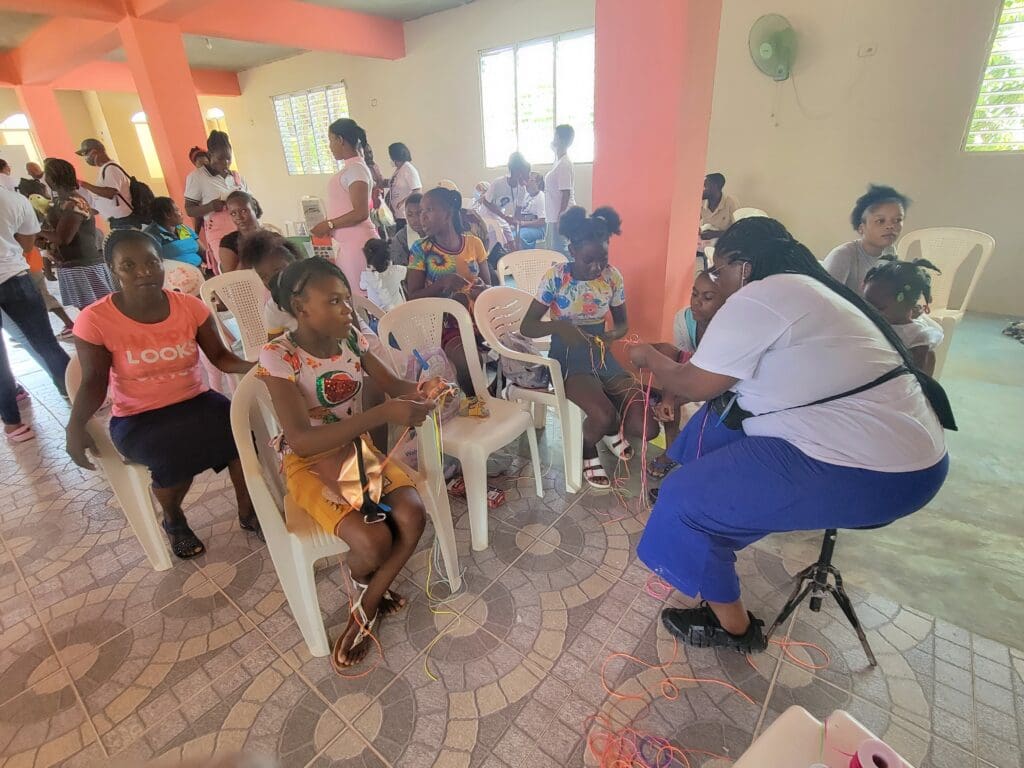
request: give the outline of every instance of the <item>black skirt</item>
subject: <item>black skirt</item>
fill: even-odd
[[[110,421],[110,437],[120,453],[131,462],[146,466],[151,473],[154,488],[167,488],[181,485],[207,469],[221,471],[238,456],[230,425],[230,401],[215,391],[208,391],[191,399],[162,408],[122,417],[112,417]]]

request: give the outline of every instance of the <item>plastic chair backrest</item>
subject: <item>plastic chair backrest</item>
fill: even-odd
[[[733,216],[733,221],[738,221],[745,218],[756,217],[766,217],[767,213],[761,209],[750,207],[743,207],[735,210]]]
[[[455,300],[444,298],[422,298],[409,301],[392,309],[381,318],[377,334],[382,341],[394,339],[398,346],[397,350],[389,343],[383,344],[390,356],[393,370],[404,371],[407,357],[415,350],[420,351],[440,348],[444,316],[449,314],[457,321],[463,347],[467,352],[476,349],[476,341],[471,318],[467,309]],[[466,356],[473,385],[478,395],[488,399],[486,379],[478,355],[470,353]]]
[[[253,269],[233,271],[216,276],[203,283],[201,290],[201,297],[214,315],[217,327],[223,341],[230,348],[229,340],[217,315],[217,298],[221,301],[237,321],[241,334],[243,357],[250,361],[256,361],[262,348],[267,342],[267,331],[263,315],[267,291],[259,276]]]
[[[955,316],[940,314],[933,318],[942,326],[944,334],[943,340],[935,351],[935,368],[933,373],[933,377],[938,380],[942,375],[949,351],[956,329],[957,321]]]
[[[285,488],[281,473],[279,455],[271,444],[272,439],[280,432],[270,395],[265,385],[255,374],[255,368],[247,373],[238,386],[231,400],[231,426],[241,462],[249,482],[253,481],[254,474],[260,476],[281,517],[282,531],[284,524],[283,516]],[[266,530],[266,524],[261,517],[261,524]]]
[[[505,255],[498,261],[497,268],[500,285],[504,285],[505,276],[510,275],[515,282],[515,287],[535,297],[543,277],[552,266],[567,262],[567,257],[563,254],[552,250],[536,249],[530,249],[515,252]]]
[[[897,254],[901,260],[910,260],[914,258],[925,258],[941,270],[941,275],[930,272],[932,283],[932,298],[931,307],[933,311],[941,310],[966,311],[972,295],[993,252],[995,244],[994,238],[986,233],[970,229],[950,227],[937,227],[911,231],[903,236],[896,245]],[[957,306],[950,306],[954,286],[969,257],[977,252],[979,258],[972,270],[964,270],[968,286]]]
[[[166,259],[163,263],[165,276],[164,281],[164,289],[180,292],[199,297],[205,278],[200,269],[188,263]]]
[[[353,294],[351,298],[354,311],[358,314],[361,320],[369,326],[369,317],[375,318],[378,322],[386,313],[383,309],[367,298],[357,294]]]

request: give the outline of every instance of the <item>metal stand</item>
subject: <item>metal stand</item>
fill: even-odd
[[[850,599],[845,590],[839,569],[831,564],[837,537],[837,529],[827,529],[825,533],[821,550],[817,562],[804,569],[795,577],[796,585],[789,599],[767,633],[767,637],[771,637],[777,628],[787,620],[808,595],[810,595],[809,606],[812,611],[820,612],[825,593],[833,596],[856,633],[862,647],[872,667],[877,666],[877,662]],[[835,583],[829,580],[830,575]]]

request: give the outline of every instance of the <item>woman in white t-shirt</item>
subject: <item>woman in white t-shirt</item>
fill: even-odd
[[[335,261],[345,274],[351,286],[357,286],[365,263],[362,248],[366,241],[378,235],[370,219],[372,189],[373,185],[371,172],[361,154],[367,143],[366,132],[352,119],[342,118],[329,125],[330,148],[334,157],[344,163],[343,168],[328,181],[327,204],[327,219],[312,228],[311,234],[316,237],[332,236],[335,241],[336,251]]]
[[[574,169],[567,153],[575,138],[575,131],[571,125],[563,124],[556,126],[551,147],[556,156],[556,162],[544,179],[546,218],[546,248],[565,253],[568,245],[565,237],[560,234],[558,227],[561,216],[571,207],[576,205],[574,193]]]
[[[546,233],[544,179],[538,172],[531,172],[526,185],[527,195],[522,211],[517,217],[519,238],[523,249],[531,249],[536,247],[538,242],[544,238]]]
[[[236,230],[236,225],[227,209],[226,198],[234,191],[249,192],[246,182],[237,172],[230,170],[232,159],[232,149],[226,133],[212,130],[208,139],[209,164],[198,167],[186,177],[184,195],[186,212],[190,217],[202,219],[206,240],[207,264],[214,271],[220,273],[219,256],[220,241],[225,235]]]
[[[956,428],[948,403],[939,385],[914,369],[911,358],[888,323],[857,294],[831,277],[805,246],[797,242],[781,224],[767,217],[737,221],[718,241],[711,272],[726,298],[689,362],[681,366],[645,344],[634,347],[630,354],[635,365],[651,369],[662,388],[691,401],[712,400],[691,419],[669,453],[682,466],[665,479],[638,549],[639,557],[656,573],[684,593],[706,600],[695,609],[665,609],[661,619],[669,631],[691,645],[729,647],[747,653],[765,650],[762,622],[745,611],[735,568],[735,552],[773,532],[881,526],[920,509],[938,493],[949,469],[942,427]]]
[[[410,195],[422,191],[422,184],[418,171],[412,163],[411,152],[404,143],[396,142],[388,146],[389,156],[395,166],[395,171],[391,178],[386,184],[389,188],[388,203],[395,217],[396,233],[404,228],[407,222],[406,209],[406,202]]]
[[[403,285],[407,272],[406,266],[391,263],[391,258],[387,242],[377,237],[366,242],[363,249],[366,260],[366,267],[360,275],[360,288],[367,292],[367,298],[386,312],[405,302]]]

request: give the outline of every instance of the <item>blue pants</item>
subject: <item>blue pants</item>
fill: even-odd
[[[719,603],[738,601],[741,591],[735,568],[736,552],[773,532],[869,527],[888,523],[923,508],[941,488],[948,470],[948,454],[930,468],[911,472],[891,473],[838,466],[812,459],[784,439],[749,436],[721,425],[705,406],[691,418],[668,454],[682,465],[665,479],[637,550],[640,558],[655,573],[683,593]]]
[[[522,226],[519,231],[519,236],[524,249],[532,249],[537,247],[537,243],[545,238],[546,234],[546,230],[539,227],[534,227]]]
[[[20,343],[23,338],[25,346],[51,377],[55,386],[63,394],[65,390],[65,372],[70,358],[55,338],[43,299],[26,271],[0,283],[0,305],[4,319],[10,319],[13,323],[9,330],[19,331],[13,335]],[[4,424],[13,425],[21,422],[16,396],[16,386],[10,367],[5,344],[0,337],[0,417]]]

